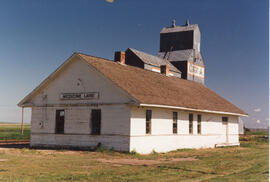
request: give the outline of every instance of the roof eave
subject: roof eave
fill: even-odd
[[[25,107],[23,108],[28,107],[34,107],[35,105],[31,103],[25,103],[23,104],[17,104],[18,107]]]
[[[190,111],[203,112],[207,113],[220,114],[228,115],[239,116],[248,117],[248,114],[239,113],[235,113],[223,111],[217,111],[209,110],[197,109],[184,107],[174,106],[165,105],[151,104],[145,104],[141,103],[143,104],[139,104],[139,106],[152,107],[165,108],[176,109]]]
[[[78,53],[74,52],[76,53],[74,53],[62,64],[52,73],[44,80],[42,81],[40,85],[39,85],[35,88],[26,96],[16,105],[20,107],[26,107],[23,105],[28,105],[24,103],[31,98],[35,93],[53,78],[61,69],[63,67],[70,62],[73,58],[73,57],[77,55]]]

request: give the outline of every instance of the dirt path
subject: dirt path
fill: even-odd
[[[185,158],[178,158],[164,159],[152,160],[148,160],[130,159],[97,159],[97,161],[104,163],[108,163],[118,165],[152,165],[164,163],[170,163],[182,161],[191,161],[198,160],[198,159],[191,157],[187,157]]]

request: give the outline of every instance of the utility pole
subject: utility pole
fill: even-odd
[[[23,136],[24,130],[24,107],[22,107],[22,114],[21,127],[21,133]]]

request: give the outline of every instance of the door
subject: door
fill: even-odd
[[[63,134],[64,132],[65,115],[65,111],[63,110],[56,110],[56,120],[55,133],[58,134]]]
[[[229,138],[228,133],[229,135],[228,126],[228,117],[222,117],[222,124],[223,124],[225,128],[226,142],[227,143],[229,143]]]
[[[99,109],[93,109],[91,113],[91,121],[92,125],[91,126],[92,130],[91,134],[94,135],[100,135],[101,131],[101,110]]]

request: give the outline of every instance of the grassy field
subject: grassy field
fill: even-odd
[[[264,136],[268,134],[266,132],[255,135],[251,133],[241,138],[241,147],[234,147],[210,149],[202,149],[198,150],[192,149],[187,149],[161,154],[154,153],[149,155],[142,155],[116,152],[99,149],[99,151],[79,151],[57,150],[37,150],[25,148],[21,149],[0,149],[0,181],[16,181],[20,182],[27,181],[35,181],[39,182],[52,181],[103,181],[101,182],[112,181],[118,182],[125,181],[184,181],[214,181],[212,182],[233,181],[252,181],[256,182],[263,181],[268,181],[268,139]]]
[[[0,140],[29,140],[30,138],[30,124],[25,124],[24,127],[24,133],[22,136],[21,131],[21,126],[20,124],[4,123],[0,123]]]

